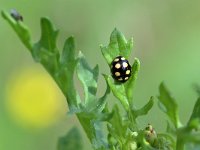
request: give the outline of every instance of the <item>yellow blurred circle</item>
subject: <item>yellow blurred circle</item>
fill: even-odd
[[[42,128],[47,127],[51,125],[56,122],[59,117],[66,112],[66,105],[63,100],[64,98],[61,92],[54,81],[46,71],[38,68],[26,69],[18,74],[14,74],[14,77],[9,81],[6,92],[7,96],[6,105],[9,112],[14,119],[19,123],[27,127],[36,128]]]

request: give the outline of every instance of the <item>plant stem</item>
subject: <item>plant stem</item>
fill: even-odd
[[[184,150],[184,144],[183,139],[181,139],[178,135],[177,138],[176,150]]]

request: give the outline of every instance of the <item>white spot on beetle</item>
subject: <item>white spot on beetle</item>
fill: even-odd
[[[115,76],[120,76],[120,72],[115,72]]]
[[[125,62],[122,63],[124,64],[122,64],[124,68],[125,68],[129,65]]]
[[[119,58],[115,58],[114,61],[114,62],[118,62],[119,60]]]
[[[130,74],[130,70],[127,70],[126,73],[127,75]]]
[[[117,80],[121,81],[124,79],[120,78]]]
[[[125,58],[123,57],[121,57],[121,60],[125,60]]]
[[[119,69],[121,66],[118,62],[115,66],[116,69]]]

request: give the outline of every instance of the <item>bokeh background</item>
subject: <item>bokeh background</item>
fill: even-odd
[[[196,0],[128,0],[124,1],[116,0],[103,0],[99,1],[91,0],[36,0],[32,1],[18,0],[13,1],[1,0],[0,5],[0,10],[9,10],[13,8],[17,9],[24,17],[24,21],[30,28],[34,40],[37,41],[40,36],[40,18],[43,16],[48,16],[60,31],[58,39],[58,46],[61,49],[66,38],[73,34],[76,37],[77,49],[82,51],[85,55],[89,63],[93,66],[98,63],[100,67],[100,72],[109,74],[109,69],[100,51],[99,44],[108,45],[110,33],[116,27],[124,33],[127,38],[134,37],[134,47],[130,62],[133,62],[135,56],[141,60],[141,68],[134,93],[135,103],[136,107],[142,107],[148,100],[150,96],[157,96],[159,84],[164,81],[175,97],[180,107],[180,114],[182,122],[185,123],[190,115],[192,108],[197,97],[192,85],[195,83],[200,83],[200,15],[200,1]],[[67,105],[62,94],[50,77],[41,66],[33,61],[29,53],[19,40],[14,32],[8,24],[0,16],[0,123],[0,150],[55,150],[58,137],[64,135],[69,129],[75,125],[83,132],[77,120],[74,116],[67,115]],[[141,128],[145,127],[147,123],[151,123],[157,131],[164,131],[166,124],[166,118],[156,104],[147,117],[142,117],[139,121]],[[97,94],[101,95],[104,91],[105,87],[105,82],[101,76],[99,82],[100,89]],[[82,137],[84,141],[85,149],[90,149],[86,136],[82,133]],[[111,95],[109,100],[116,101]]]

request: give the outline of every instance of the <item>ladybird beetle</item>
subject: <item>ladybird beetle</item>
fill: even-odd
[[[127,59],[126,59],[122,56],[119,56],[115,57],[111,64],[111,70],[112,76],[115,80],[123,83],[127,81],[130,78],[131,74],[131,67]]]

